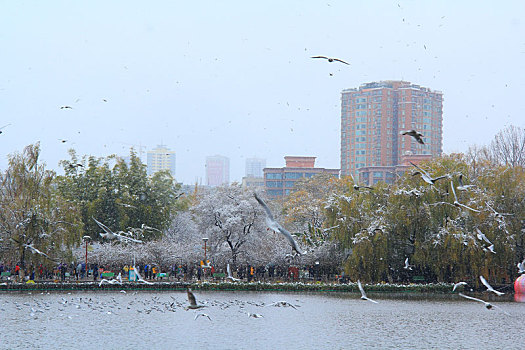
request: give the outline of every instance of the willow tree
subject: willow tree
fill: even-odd
[[[22,153],[17,153],[9,157],[9,165],[7,170],[0,174],[0,233],[5,248],[9,249],[9,257],[20,264],[22,276],[28,261],[34,264],[55,262],[70,256],[70,248],[80,241],[82,224],[79,218],[77,209],[73,204],[62,197],[54,190],[53,182],[55,178],[55,172],[46,169],[45,164],[39,162],[40,148],[38,143],[26,147]]]

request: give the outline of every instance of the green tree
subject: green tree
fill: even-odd
[[[26,147],[22,153],[18,153],[10,156],[8,169],[0,175],[0,228],[2,241],[13,260],[20,262],[22,273],[29,260],[33,264],[41,263],[49,264],[54,260],[58,260],[71,256],[70,248],[79,242],[81,235],[82,223],[78,218],[78,211],[76,205],[59,195],[54,189],[53,184],[55,173],[45,168],[45,164],[39,163],[40,150],[39,143]],[[44,253],[39,255],[36,250]]]

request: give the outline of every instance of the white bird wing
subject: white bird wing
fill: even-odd
[[[359,279],[358,282],[358,286],[361,293],[362,297],[366,298],[366,294],[363,287],[362,286],[361,282],[360,281]]]
[[[465,295],[461,293],[459,293],[457,294],[465,298],[479,302],[486,304],[486,302],[480,299]]]
[[[431,179],[430,175],[424,170],[419,167],[415,164],[411,162],[410,163],[410,164],[420,171],[423,176],[423,174],[425,175],[430,179]]]
[[[455,190],[454,186],[452,181],[450,181],[451,186],[455,201],[459,203],[458,200]]]
[[[456,201],[457,205],[458,205],[464,208],[474,212],[480,213],[480,211],[467,206],[463,204]]]
[[[227,267],[227,271],[228,277],[233,278],[230,267],[230,265],[228,262]]]
[[[93,217],[91,218],[96,222],[99,227],[103,229],[106,233],[107,234],[104,234],[100,233],[100,235],[104,238],[108,237],[107,238],[111,239],[115,238],[116,234],[112,231],[105,225],[97,220]]]
[[[271,229],[280,233],[285,236],[290,243],[293,249],[299,254],[304,254],[300,249],[290,233],[290,232],[283,228],[274,218],[270,210],[264,201],[255,193],[254,194],[255,198],[265,211],[267,217],[266,221],[268,225]]]
[[[134,267],[134,272],[138,278],[139,283],[140,282],[144,282],[143,283],[152,285],[153,283],[146,281],[143,279],[138,271],[138,270],[134,265],[133,269]]]
[[[504,294],[505,293],[494,290],[492,286],[488,283],[484,277],[480,275],[480,279],[482,283],[486,286],[488,291],[493,292],[499,296]]]

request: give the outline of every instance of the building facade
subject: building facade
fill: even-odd
[[[280,168],[264,168],[264,188],[268,196],[272,198],[279,198],[290,194],[298,180],[304,178],[309,178],[315,175],[320,174],[327,173],[337,177],[339,176],[339,169],[315,168],[315,161],[316,157],[288,156],[285,156],[286,167]]]
[[[214,187],[229,184],[230,167],[229,158],[218,155],[206,157],[205,171],[206,175],[206,185]]]
[[[245,170],[245,177],[249,177],[262,178],[264,174],[263,175],[263,170],[266,166],[266,159],[258,158],[248,158],[246,159]]]
[[[395,166],[403,165],[403,160],[411,157],[415,159],[439,157],[442,153],[442,115],[443,97],[441,91],[435,91],[404,81],[382,81],[363,84],[358,88],[346,89],[342,91],[341,102],[341,176],[347,176],[353,174],[355,178],[361,178],[360,173],[366,172],[375,167],[381,167],[396,174]],[[411,129],[417,130],[423,134],[424,145],[417,143],[412,137],[401,135],[402,131]]]
[[[152,175],[156,172],[163,170],[167,170],[171,172],[172,176],[175,177],[176,163],[176,156],[175,151],[171,150],[164,145],[159,145],[152,150],[147,152],[147,171],[148,175]]]

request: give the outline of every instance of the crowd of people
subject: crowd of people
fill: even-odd
[[[96,281],[102,278],[112,278],[120,273],[123,278],[127,280],[134,265],[115,266],[92,263],[87,265],[83,262],[69,264],[63,263],[48,267],[42,265],[34,266],[29,266],[22,270],[21,264],[8,264],[0,263],[0,279],[19,282],[36,281],[55,281],[59,282],[92,280]],[[302,266],[290,265],[285,266],[275,265],[240,265],[231,269],[232,277],[246,282],[259,281],[267,281],[332,280],[337,278],[337,271],[317,265]],[[169,266],[160,266],[156,264],[138,264],[136,268],[143,279],[150,281],[183,281],[187,282],[205,280],[222,280],[228,277],[225,266],[219,267],[212,264],[205,264],[201,263],[191,264],[182,263]]]

